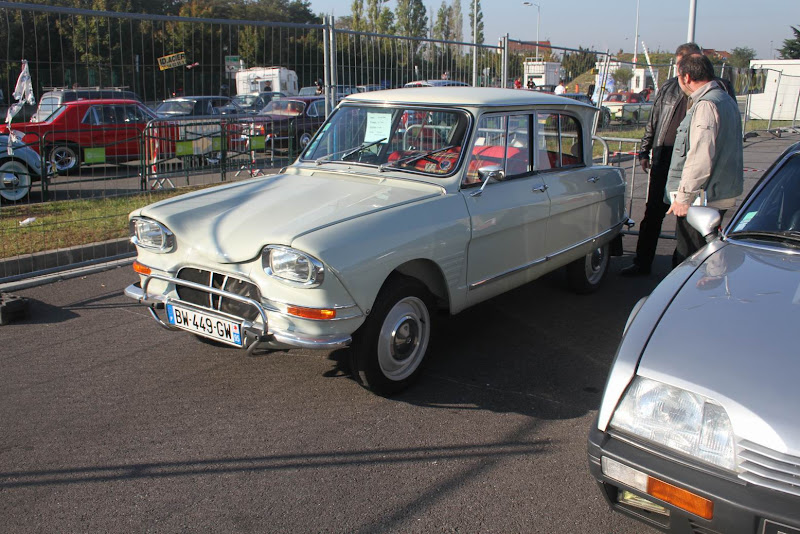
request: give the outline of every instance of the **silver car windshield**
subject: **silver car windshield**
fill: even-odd
[[[461,160],[461,151],[469,125],[469,116],[463,111],[428,108],[394,107],[381,107],[352,104],[342,106],[323,127],[320,133],[302,156],[302,160],[313,160],[318,164],[337,163],[360,164],[379,167],[383,170],[398,170],[436,176],[452,175],[457,170]]]
[[[793,156],[783,164],[746,205],[744,209],[739,211],[728,235],[732,238],[767,241],[771,244],[782,243],[794,249],[800,244],[800,154]]]

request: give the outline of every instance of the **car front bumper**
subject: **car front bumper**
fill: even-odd
[[[605,498],[613,510],[641,521],[663,531],[692,534],[777,534],[781,532],[787,534],[800,534],[800,498],[749,484],[733,477],[728,478],[713,472],[667,456],[655,450],[651,451],[599,430],[593,423],[588,442],[588,455],[590,472],[598,483]],[[601,467],[601,457],[606,457],[654,478],[690,492],[713,502],[713,518],[707,520],[606,476]],[[624,489],[669,510],[669,516],[653,512],[619,501],[619,496]]]
[[[263,304],[232,293],[198,285],[201,290],[248,304],[257,309],[260,321],[242,321],[243,346],[250,355],[256,350],[284,350],[296,348],[319,350],[330,350],[349,346],[352,340],[351,336],[346,334],[322,335],[308,335],[300,332],[280,330],[271,325],[267,318],[269,313],[276,310],[266,310]],[[148,307],[153,318],[162,327],[169,330],[183,330],[170,324],[159,316],[158,310],[163,310],[169,303],[195,307],[178,299],[159,294],[147,292],[148,279],[156,279],[189,286],[196,285],[186,281],[163,276],[152,276],[145,279],[144,287],[139,283],[132,284],[123,291],[125,295]]]

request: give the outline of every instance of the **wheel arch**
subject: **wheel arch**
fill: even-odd
[[[448,286],[446,282],[444,274],[441,269],[434,261],[427,259],[416,259],[405,262],[394,269],[387,278],[382,287],[386,285],[390,278],[395,275],[400,275],[415,279],[422,283],[434,297],[438,309],[450,309],[450,296]]]

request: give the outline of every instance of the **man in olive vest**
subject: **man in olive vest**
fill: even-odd
[[[742,126],[737,103],[714,78],[713,66],[708,58],[698,53],[683,58],[680,63],[678,80],[683,92],[689,96],[689,110],[677,130],[674,148],[667,179],[666,200],[672,203],[667,213],[677,215],[676,230],[677,247],[673,255],[673,267],[705,245],[704,237],[687,223],[686,218],[689,206],[699,198],[703,204],[718,209],[723,216],[726,210],[734,207],[738,196],[743,192],[743,159]]]

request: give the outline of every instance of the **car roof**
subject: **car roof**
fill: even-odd
[[[316,95],[312,96],[308,96],[302,95],[304,96],[286,96],[280,97],[276,99],[273,99],[273,101],[296,101],[311,102],[324,99],[324,96]]]
[[[164,100],[166,101],[194,101],[212,99],[230,99],[230,97],[218,95],[212,95],[208,96],[189,96],[173,97]]]
[[[391,89],[377,92],[368,92],[351,95],[346,97],[342,102],[397,103],[406,104],[410,103],[434,105],[448,107],[459,106],[488,106],[492,107],[507,106],[515,106],[539,104],[583,106],[588,105],[575,100],[540,92],[514,89],[464,87],[457,86],[448,86],[444,87],[430,87]]]
[[[119,99],[103,98],[101,99],[83,99],[66,102],[63,102],[62,105],[67,106],[89,105],[106,104],[120,105],[121,104],[130,104],[143,105],[140,101],[132,99]]]

